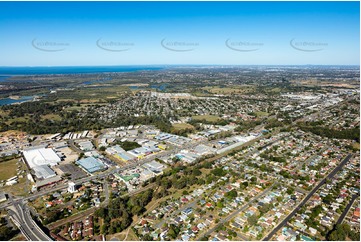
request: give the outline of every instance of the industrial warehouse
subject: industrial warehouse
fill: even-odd
[[[39,148],[41,149],[37,149],[25,150],[23,151],[23,155],[29,167],[32,169],[37,166],[46,165],[48,165],[53,166],[58,164],[61,160],[57,154],[52,150],[54,149],[46,148]]]
[[[23,157],[29,168],[33,170],[33,174],[36,176],[37,180],[33,188],[36,189],[45,185],[61,180],[60,176],[57,175],[51,167],[58,165],[61,161],[61,159],[52,148],[35,148],[33,149],[28,149],[23,151]],[[33,182],[33,178],[29,173],[30,178],[29,179]]]
[[[82,167],[85,171],[89,173],[93,173],[99,171],[104,170],[105,166],[97,159],[93,157],[89,157],[76,161],[76,164]]]

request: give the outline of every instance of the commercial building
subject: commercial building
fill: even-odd
[[[6,196],[4,192],[0,192],[0,202],[3,202],[7,200]]]
[[[243,136],[237,136],[233,137],[234,139],[238,141],[239,142],[237,142],[225,147],[218,150],[217,151],[216,153],[219,154],[226,152],[238,147],[239,146],[243,145],[245,143],[254,139],[259,135],[257,134],[253,134],[255,135]]]
[[[35,189],[45,186],[56,183],[62,180],[61,176],[57,175],[56,176],[46,179],[37,181],[34,186]]]
[[[216,149],[215,149],[211,147],[206,145],[201,144],[194,147],[192,151],[197,154],[203,156],[201,155],[206,155],[215,153]]]
[[[111,155],[113,155],[119,153],[125,152],[125,150],[118,145],[117,145],[110,147],[106,149],[106,152]]]
[[[140,173],[140,177],[145,181],[148,180],[153,177],[154,177],[154,173],[152,171],[145,169]]]
[[[152,162],[145,163],[143,166],[148,169],[152,171],[160,172],[165,169],[165,166],[164,165],[160,163],[155,161],[150,161]]]
[[[124,152],[122,153],[116,154],[115,157],[120,159],[125,162],[130,161],[136,160],[137,158],[137,157],[133,155],[128,152]]]
[[[34,172],[35,172],[35,176],[40,179],[46,179],[57,176],[56,175],[56,173],[50,168],[46,165],[41,165],[33,168]]]
[[[72,193],[76,192],[76,184],[73,182],[68,182],[68,192]]]
[[[84,141],[78,142],[78,144],[81,150],[85,151],[89,151],[94,149],[94,147],[91,141],[89,140]]]
[[[93,157],[88,157],[77,161],[76,160],[76,164],[82,167],[83,169],[89,173],[92,173],[106,169],[103,163],[97,159]]]

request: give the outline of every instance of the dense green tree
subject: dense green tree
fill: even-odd
[[[0,241],[8,241],[13,238],[13,236],[18,232],[15,230],[13,230],[8,227],[9,226],[4,225],[2,226],[0,226]]]
[[[358,142],[360,142],[360,126],[350,129],[336,130],[321,126],[316,125],[312,123],[299,123],[298,125],[300,129],[307,132],[311,132],[318,135],[325,137],[331,138],[342,139],[349,139],[354,140]]]
[[[259,211],[263,214],[267,213],[272,207],[272,205],[268,203],[266,203],[262,205],[259,209]]]
[[[230,191],[225,194],[225,197],[229,199],[233,199],[237,197],[237,191],[234,189]]]
[[[326,239],[330,241],[345,241],[347,237],[354,241],[359,241],[360,237],[360,233],[352,230],[349,224],[343,223],[344,224],[339,224],[335,226],[333,230],[332,230],[326,235]]]
[[[247,220],[250,226],[253,226],[257,223],[258,219],[257,215],[253,214],[255,215],[251,215],[251,216],[247,218]]]
[[[222,168],[216,168],[212,170],[211,173],[217,176],[222,177],[226,175],[228,173]]]

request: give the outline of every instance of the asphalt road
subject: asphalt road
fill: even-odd
[[[293,170],[293,171],[297,171],[297,170],[301,169],[301,168],[303,164],[307,165],[308,164],[314,159],[318,156],[322,154],[325,150],[327,150],[326,146],[325,148],[324,148],[320,151],[313,155],[312,155],[307,159],[303,162],[300,162]]]
[[[240,208],[233,212],[229,215],[226,217],[221,219],[214,227],[210,229],[206,232],[198,236],[198,239],[202,238],[209,235],[215,231],[218,226],[218,225],[223,224],[229,221],[238,214],[242,211],[243,211],[251,205],[249,204],[251,204],[259,198],[263,196],[271,190],[277,183],[276,183],[269,187],[261,193],[252,198],[244,205]]]
[[[97,174],[87,177],[79,179],[72,181],[76,184],[81,184],[98,178],[102,178],[106,177],[111,174],[117,173],[117,172],[129,169],[134,168],[137,166],[142,165],[155,159],[168,154],[171,152],[178,152],[174,150],[170,150],[170,151],[163,152],[159,154],[152,155],[141,160],[136,161],[126,165],[119,168],[113,169]],[[58,190],[67,188],[69,186],[66,184],[61,184],[45,190],[34,193],[23,198],[13,199],[16,201],[32,199],[54,192]],[[3,208],[11,206],[11,202],[4,202],[0,207],[1,208]],[[195,144],[193,143],[188,145],[187,146],[187,147]],[[181,148],[176,148],[177,151]]]
[[[31,234],[30,234],[26,231],[24,229],[20,222],[21,220],[18,214],[12,210],[15,210],[15,207],[11,206],[11,207],[7,209],[7,210],[9,217],[13,223],[17,226],[23,235],[25,236],[26,240],[34,240],[34,237],[36,241],[36,237],[35,236],[31,236]],[[10,209],[11,208],[13,209]]]
[[[129,169],[131,169],[144,164],[153,160],[157,158],[161,158],[168,155],[172,153],[176,153],[183,149],[188,149],[193,147],[199,144],[203,144],[209,142],[207,141],[203,141],[197,143],[191,142],[182,147],[175,147],[174,149],[170,150],[164,151],[160,153],[148,156],[146,158],[139,160],[135,162],[132,162],[121,167],[114,169],[110,169],[104,172],[100,173],[87,177],[79,179],[72,181],[76,184],[81,184],[98,178],[102,178],[106,177],[111,174],[112,174]],[[45,190],[37,192],[33,194],[27,196],[21,199],[16,199],[19,200],[23,200],[34,199],[41,196],[54,192],[58,190],[67,188],[68,184],[61,184]],[[1,204],[0,208],[4,208],[12,205],[8,202]]]
[[[325,184],[326,180],[333,177],[350,159],[353,156],[349,153],[346,158],[332,171],[323,179],[316,186],[311,191],[298,205],[284,220],[280,223],[266,236],[262,239],[262,240],[266,241],[271,239],[274,234],[280,229],[285,226],[290,219],[297,213],[300,208],[306,204],[306,203],[321,186]]]
[[[79,153],[83,153],[84,151],[77,147],[75,144],[73,139],[70,139],[68,143],[69,143],[70,148],[71,148],[75,151]]]
[[[60,226],[63,225],[67,224],[69,222],[73,222],[90,215],[94,213],[98,208],[99,207],[92,207],[88,209],[80,212],[69,217],[68,218],[59,220],[54,222],[47,225],[47,228],[50,229],[50,230]],[[144,191],[148,189],[152,188],[156,185],[155,184],[151,184],[138,190],[128,193],[125,195],[122,196],[131,196]],[[106,185],[105,187],[106,191],[105,189],[106,196],[105,200],[102,202],[101,207],[105,207],[108,205],[109,201],[109,191]]]
[[[22,233],[28,240],[39,241],[48,241],[52,239],[44,233],[41,228],[38,227],[38,226],[32,218],[29,211],[22,202],[23,201],[18,201],[12,200],[12,196],[8,198],[12,201],[12,206],[8,207],[8,212],[14,221],[15,220],[17,225]]]
[[[182,206],[178,209],[174,211],[167,215],[165,215],[163,219],[159,222],[153,226],[160,229],[162,227],[164,223],[168,223],[169,221],[172,217],[173,216],[183,211],[189,207],[192,207],[190,208],[195,209],[196,206],[198,201],[202,199],[200,197],[193,200],[193,201]]]
[[[134,168],[137,166],[142,165],[153,160],[157,158],[161,158],[169,155],[173,153],[177,153],[181,150],[185,149],[189,149],[197,145],[201,144],[205,144],[209,142],[208,139],[200,142],[191,142],[181,147],[176,147],[173,149],[164,151],[160,153],[147,156],[143,159],[139,160],[135,162],[132,162],[121,167],[114,169],[110,169],[104,172],[100,173],[87,177],[79,179],[72,181],[76,184],[80,184],[99,178],[103,178],[115,173],[129,169]],[[22,200],[23,201],[36,198],[50,193],[59,190],[67,188],[68,184],[62,184],[55,186],[42,191],[36,192],[25,197],[16,199],[18,201]],[[74,141],[70,139],[69,145],[76,150],[83,152],[74,145]],[[2,204],[1,203],[0,208],[5,208],[11,206],[11,202],[6,202]],[[249,142],[242,144],[245,145]]]
[[[352,206],[352,205],[354,202],[359,196],[358,194],[354,194],[351,199],[350,201],[341,215],[337,221],[336,224],[341,224],[349,211]]]
[[[54,192],[60,189],[64,189],[69,185],[65,184],[62,184],[30,195],[22,198],[18,198],[14,199],[11,197],[7,203],[1,205],[1,209],[2,208],[8,207],[10,213],[13,217],[18,223],[21,231],[28,239],[33,240],[51,240],[37,225],[33,220],[27,207],[23,203],[27,200],[36,198],[40,196]],[[182,147],[177,147],[171,150],[165,151],[159,154],[149,156],[144,159],[134,162],[119,168],[113,169],[91,176],[79,179],[73,181],[77,184],[81,184],[85,182],[99,178],[103,178],[111,174],[138,166],[158,158],[174,153],[178,152],[182,149],[188,149],[198,144],[206,143],[209,141],[203,141],[197,143],[191,142],[186,145]]]

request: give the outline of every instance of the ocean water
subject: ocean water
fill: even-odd
[[[2,80],[1,77],[5,76],[20,75],[35,75],[48,74],[46,75],[53,74],[89,74],[93,73],[128,72],[142,71],[153,70],[160,70],[165,68],[162,66],[58,66],[56,67],[0,67],[0,81]]]
[[[23,96],[18,99],[12,99],[8,98],[0,99],[0,106],[12,104],[17,103],[28,101],[30,101],[34,99],[34,96]]]
[[[7,78],[9,78],[9,76],[0,76],[0,82],[6,81]]]
[[[60,66],[58,67],[0,67],[0,83],[6,81],[9,77],[17,75],[35,75],[68,74],[81,74],[104,73],[127,72],[143,71],[160,70],[166,68],[162,66],[80,66],[74,67],[76,66],[68,67]],[[35,96],[24,96],[17,100],[8,98],[0,99],[0,106],[23,102],[32,100]],[[106,78],[104,79],[88,81],[83,83],[85,85],[111,80],[111,78]]]

